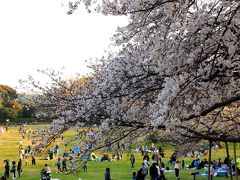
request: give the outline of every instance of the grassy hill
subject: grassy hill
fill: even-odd
[[[36,166],[31,166],[31,159],[30,157],[28,165],[25,165],[25,161],[23,161],[23,170],[21,179],[28,180],[40,180],[40,171],[44,168],[44,164],[49,164],[51,169],[53,178],[59,178],[63,180],[99,180],[104,179],[104,174],[106,167],[110,167],[111,171],[111,175],[114,180],[131,180],[131,176],[133,171],[137,171],[141,167],[142,161],[142,157],[140,153],[134,153],[136,158],[135,169],[130,168],[129,154],[125,153],[123,155],[123,159],[119,161],[105,162],[96,162],[90,161],[88,164],[88,171],[86,172],[81,171],[79,174],[73,174],[65,175],[61,173],[56,173],[56,160],[39,160],[44,159],[45,155],[41,157],[36,157]],[[10,127],[10,132],[6,132],[0,135],[0,175],[4,175],[4,159],[9,159],[12,161],[19,161],[19,144],[22,139],[21,135],[18,132],[18,127]],[[191,170],[181,169],[180,172],[180,178],[183,180],[192,180],[193,178],[190,174],[195,171]],[[227,156],[224,148],[217,151],[213,150],[212,159],[218,160],[219,157],[223,159]],[[169,158],[174,150],[173,147],[165,146],[168,147],[166,157],[163,158],[163,161],[166,165],[169,160]],[[168,180],[175,180],[174,172],[166,173],[165,174]],[[24,148],[31,144],[31,138],[29,142],[26,137],[23,141],[23,146]],[[44,128],[44,125],[33,125],[28,127],[33,130],[37,128]],[[181,158],[180,160],[185,159],[185,164],[189,164],[194,158]],[[66,139],[73,134],[72,132],[68,132],[63,135]],[[64,152],[65,148],[63,143],[60,143],[60,147],[62,151],[60,153]],[[197,177],[196,180],[206,180],[206,177]],[[240,157],[240,148],[238,144],[237,156]],[[219,180],[226,179],[225,177],[213,177]],[[230,148],[230,154],[233,158],[233,150],[234,149]],[[96,152],[96,155],[100,155],[100,153],[104,151],[102,149],[100,152]],[[201,159],[209,157],[206,156],[204,157],[200,157]],[[148,175],[147,180],[151,179]],[[73,148],[69,146],[68,149]],[[151,159],[151,154],[149,154],[149,155]],[[229,146],[232,147],[232,145]],[[111,155],[111,153],[108,154]]]

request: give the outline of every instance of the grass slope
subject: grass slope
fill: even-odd
[[[49,164],[52,171],[52,178],[59,178],[63,180],[103,180],[106,167],[110,167],[111,171],[111,175],[114,180],[131,180],[131,176],[133,171],[137,171],[141,165],[142,161],[142,157],[139,153],[135,153],[136,161],[135,165],[135,169],[130,168],[129,156],[124,152],[122,161],[104,162],[94,162],[90,161],[88,164],[88,172],[82,172],[82,171],[78,174],[73,174],[65,175],[61,173],[59,174],[56,173],[56,160],[39,160],[45,157],[36,157],[37,166],[31,166],[31,159],[30,157],[28,165],[25,165],[25,161],[23,161],[23,170],[21,179],[28,180],[40,180],[40,171],[44,168],[44,164]],[[22,140],[21,135],[18,134],[18,127],[11,127],[11,132],[6,132],[0,135],[0,174],[3,175],[4,173],[4,166],[3,159],[9,159],[12,161],[18,161],[19,157],[19,142]],[[190,174],[195,171],[182,169],[180,171],[180,178],[183,180],[192,180],[193,178]],[[225,149],[221,149],[217,151],[213,150],[213,159],[218,160],[218,158],[222,158],[222,161],[226,156]],[[168,160],[174,149],[173,148],[169,148],[165,158],[163,158],[163,161],[166,165]],[[168,180],[174,180],[175,178],[174,173],[165,173]],[[28,147],[26,146],[32,143],[26,139],[23,140],[23,148]],[[27,127],[33,129],[40,128],[44,128],[44,125],[35,125],[35,126]],[[189,164],[194,158],[182,158],[185,160],[185,164]],[[72,132],[68,132],[63,135],[67,140],[72,134]],[[196,180],[206,180],[208,177],[197,177]],[[225,177],[214,177],[214,179],[221,180],[226,179]],[[240,157],[240,148],[238,145],[237,157]],[[230,147],[230,154],[233,158],[233,151]],[[64,145],[60,144],[62,151],[64,151]],[[148,175],[147,180],[151,179]],[[207,156],[200,158],[208,158]],[[149,155],[151,159],[151,154],[149,154]],[[71,146],[67,148],[72,148]]]

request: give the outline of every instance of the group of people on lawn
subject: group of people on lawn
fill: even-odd
[[[142,167],[141,165],[140,169],[136,172],[138,173],[134,172],[133,171],[132,180],[145,180],[149,172],[149,174],[151,178],[151,180],[166,180],[166,178],[164,174],[165,166],[165,165],[162,161],[162,155],[163,151],[160,147],[161,150],[159,154],[159,152],[160,151],[156,152],[153,151],[152,158],[152,163],[150,167],[150,158],[147,151],[145,151],[145,149],[143,154],[141,147],[140,149],[142,153],[143,159]],[[177,179],[179,179],[180,162],[178,161],[176,161],[176,154],[175,152],[172,156],[172,160],[171,162],[175,170],[175,174]],[[131,167],[134,168],[135,158],[133,154],[130,156]],[[152,147],[154,151],[154,147],[152,145]],[[165,168],[168,169],[169,171],[169,168]]]
[[[28,156],[29,156],[28,154],[30,151],[26,153],[25,153],[23,149],[21,148],[19,152],[20,152],[20,157],[18,162],[14,161],[11,162],[11,168],[10,165],[10,160],[5,160],[5,171],[4,176],[5,178],[9,178],[10,174],[10,172],[12,173],[13,177],[13,179],[16,179],[16,172],[18,176],[20,179],[23,165],[23,160],[25,160],[25,165],[28,165]],[[34,155],[33,151],[31,154],[32,160],[32,165],[36,165],[36,160],[34,156]]]
[[[207,165],[210,164],[211,168],[211,175],[214,175],[218,170],[223,171],[221,170],[228,171],[229,168],[228,165],[229,164],[232,170],[233,174],[234,174],[237,172],[237,168],[234,162],[231,162],[231,160],[228,160],[230,159],[226,157],[222,162],[222,159],[220,158],[219,157],[218,161],[214,160],[209,163],[208,163],[208,162],[205,157],[204,160],[201,161],[199,158],[193,160],[191,164],[192,165],[187,166],[187,168],[202,169],[206,168],[207,167],[209,166]],[[227,173],[226,174],[227,176]]]
[[[23,142],[21,139],[19,146],[19,159],[16,163],[16,161],[12,161],[11,164],[9,159],[6,159],[4,162],[6,163],[4,167],[5,169],[4,176],[0,178],[2,179],[6,179],[10,177],[10,173],[12,173],[12,179],[16,179],[17,177],[17,175],[20,179],[22,170],[23,164],[24,159],[25,161],[25,165],[28,165],[28,157],[31,156],[32,165],[36,165],[36,161],[35,157],[34,152],[31,146],[29,144],[24,150],[23,146]],[[25,127],[27,126],[20,126],[19,133],[19,134],[28,133],[29,135],[29,130]],[[22,136],[22,139],[24,139],[24,136]]]
[[[164,174],[165,171],[168,172],[172,171],[175,172],[176,179],[180,179],[179,177],[180,167],[185,168],[185,163],[183,159],[181,162],[177,160],[177,154],[176,150],[170,157],[170,161],[169,159],[168,164],[172,167],[172,170],[169,170],[169,167],[165,167],[165,165],[162,161],[163,156],[161,155],[162,151],[155,152],[152,153],[152,162],[151,167],[149,162],[150,158],[149,159],[148,151],[142,150],[140,147],[142,154],[143,158],[143,162],[142,165],[137,172],[133,172],[132,180],[145,180],[147,175],[150,175],[151,179],[152,180],[166,180],[166,178]],[[209,163],[206,159],[202,160],[201,162],[199,158],[194,159],[191,165],[187,165],[186,168],[189,169],[189,168],[196,169],[207,169],[208,165],[210,165],[211,166],[210,171],[210,175],[212,176],[216,175],[218,169],[219,171],[219,168],[222,172],[223,168],[227,173],[228,169],[228,164],[230,164],[234,174],[237,170],[236,165],[232,162],[226,157],[223,162],[219,157],[218,162],[214,160]],[[132,154],[130,158],[131,167],[134,168],[135,160],[135,158],[133,154]]]

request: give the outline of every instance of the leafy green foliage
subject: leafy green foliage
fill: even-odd
[[[0,100],[2,99],[4,101],[15,99],[18,97],[17,94],[16,90],[7,85],[0,85],[0,95],[1,99]]]
[[[16,90],[6,85],[0,85],[0,118],[6,118],[14,119],[18,117],[18,116],[21,112],[22,108],[21,104],[20,104],[16,101],[17,95]]]
[[[17,118],[19,113],[17,109],[16,109],[5,107],[6,108],[1,108],[0,111],[0,117],[8,119],[8,118],[11,119],[16,119]]]

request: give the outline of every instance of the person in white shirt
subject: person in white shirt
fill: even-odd
[[[25,152],[23,148],[21,148],[20,151],[20,159],[24,159],[25,157]]]
[[[212,166],[210,170],[210,174],[211,180],[213,179],[213,177],[216,172],[216,167],[214,166]]]
[[[176,179],[180,180],[178,179],[180,179],[179,176],[180,166],[180,162],[178,161],[177,160],[174,167],[175,169],[175,173]]]

